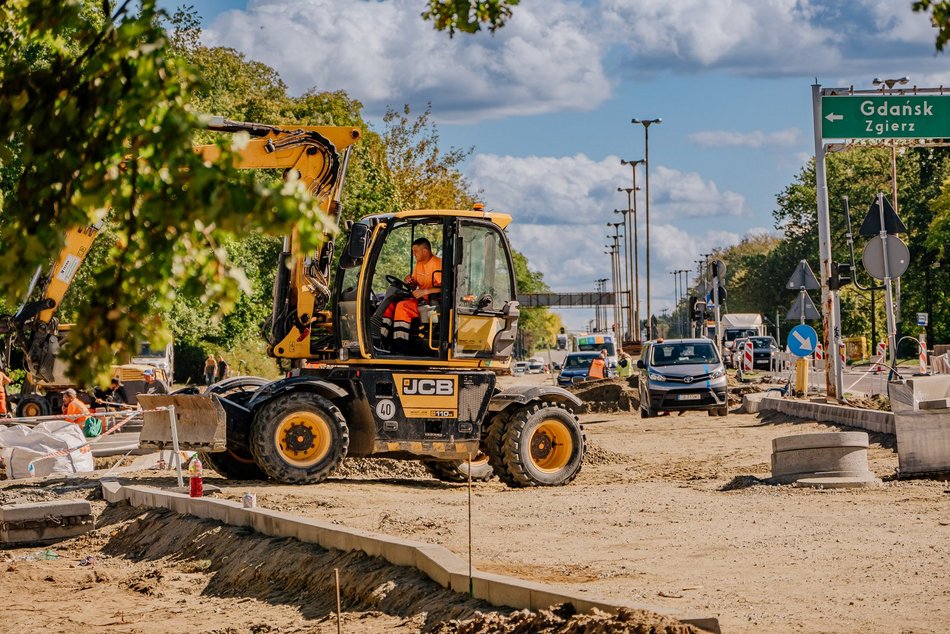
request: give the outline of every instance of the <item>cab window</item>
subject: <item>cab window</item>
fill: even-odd
[[[461,311],[486,312],[501,312],[506,303],[514,299],[514,295],[507,255],[500,232],[490,227],[463,223],[460,232],[462,240],[462,259],[458,274],[457,290],[458,306]]]

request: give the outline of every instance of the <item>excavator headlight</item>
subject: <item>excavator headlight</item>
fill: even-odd
[[[348,349],[344,348],[340,348],[339,351],[339,360],[342,361],[348,361],[349,357],[349,353]]]

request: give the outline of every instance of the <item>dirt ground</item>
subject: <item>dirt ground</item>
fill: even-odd
[[[574,484],[560,488],[510,490],[496,480],[475,485],[473,499],[473,559],[478,569],[544,582],[595,596],[662,606],[686,613],[718,616],[724,632],[945,632],[950,621],[950,483],[930,480],[894,481],[897,459],[892,437],[871,434],[870,468],[885,481],[879,488],[825,491],[761,484],[769,475],[771,439],[787,435],[839,429],[816,423],[732,413],[723,419],[699,413],[642,420],[635,413],[583,414],[589,445],[588,459]],[[96,604],[98,619],[113,631],[161,631],[166,622],[124,630],[113,624],[129,618],[180,619],[192,613],[204,626],[197,631],[238,632],[336,631],[325,609],[303,614],[300,601],[273,601],[261,592],[207,592],[216,573],[178,560],[165,575],[160,596],[127,589],[126,577],[145,574],[142,565],[101,551],[120,529],[107,527],[67,548],[60,560],[0,561],[0,593],[15,599],[3,609],[26,625],[48,600],[68,594]],[[349,526],[440,544],[467,558],[467,486],[434,481],[418,464],[347,460],[340,474],[319,486],[301,487],[227,481],[210,475],[208,482],[223,487],[222,496],[237,499],[246,491],[256,492],[259,506],[316,517]],[[362,611],[350,614],[344,632],[420,631],[425,619]],[[94,571],[77,565],[82,555],[98,548],[103,554]],[[98,573],[113,579],[116,590],[103,593]],[[170,479],[144,474],[136,481],[169,484]],[[61,608],[62,623],[73,623],[72,607]],[[131,518],[112,518],[114,527]]]

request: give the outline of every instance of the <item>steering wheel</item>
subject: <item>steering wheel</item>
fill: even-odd
[[[392,275],[386,275],[385,279],[391,286],[395,286],[397,289],[405,292],[412,295],[413,290],[411,286],[402,280]]]

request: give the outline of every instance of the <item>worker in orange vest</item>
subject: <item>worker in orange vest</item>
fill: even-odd
[[[398,351],[405,352],[409,341],[411,321],[420,316],[418,305],[420,300],[427,301],[432,296],[441,292],[442,270],[442,260],[433,254],[430,241],[425,238],[419,238],[412,243],[412,253],[416,261],[413,273],[403,280],[413,289],[411,297],[389,305],[384,313],[380,333],[385,338],[392,334],[394,352]]]
[[[78,398],[75,389],[69,388],[63,392],[63,400],[65,419],[69,422],[77,424],[82,428],[84,427],[86,420],[90,415],[89,410],[85,403]]]
[[[607,353],[606,349],[601,349],[600,356],[592,360],[591,363],[588,374],[588,379],[603,379],[607,378],[607,368],[606,363]]]

